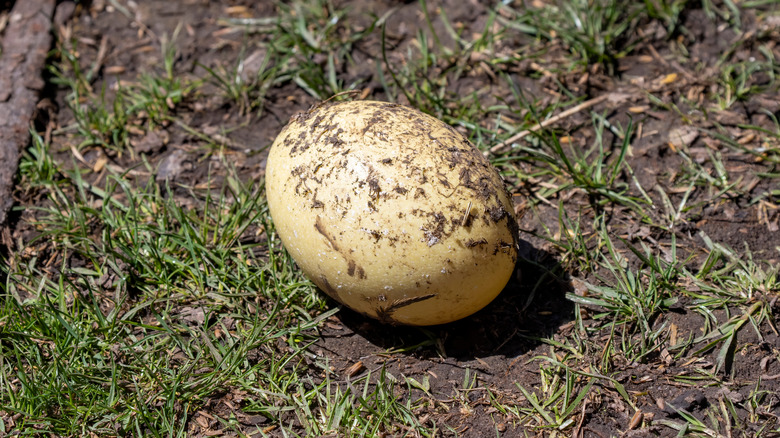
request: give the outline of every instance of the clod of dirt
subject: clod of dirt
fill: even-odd
[[[151,131],[141,138],[136,140],[131,140],[131,144],[134,148],[135,152],[139,154],[143,153],[147,154],[160,151],[168,142],[168,137],[163,130],[160,134],[156,131]]]

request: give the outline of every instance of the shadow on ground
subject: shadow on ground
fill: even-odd
[[[559,327],[573,319],[573,304],[564,297],[571,288],[567,276],[556,259],[550,253],[535,248],[525,241],[521,241],[520,254],[514,276],[496,299],[483,309],[468,317],[452,323],[428,327],[389,326],[345,308],[336,317],[352,334],[340,330],[336,333],[326,328],[323,332],[323,338],[359,335],[375,347],[372,351],[339,351],[356,358],[383,351],[389,351],[413,353],[420,359],[435,357],[452,358],[462,361],[497,355],[514,358],[539,345],[538,339],[548,337],[557,331]],[[368,346],[363,343],[357,343],[356,347],[362,350]]]

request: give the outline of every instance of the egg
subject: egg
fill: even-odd
[[[268,205],[274,226],[282,242],[302,271],[326,294],[355,311],[387,323],[422,326],[447,323],[471,315],[491,302],[506,285],[515,267],[518,251],[518,230],[511,199],[498,172],[462,134],[436,118],[403,105],[375,101],[350,101],[321,104],[294,116],[273,142],[267,159],[266,190]]]

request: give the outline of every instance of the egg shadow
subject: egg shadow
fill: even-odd
[[[528,242],[520,240],[519,255],[514,274],[500,294],[487,306],[469,317],[447,324],[423,327],[395,326],[388,325],[343,307],[337,317],[343,325],[379,348],[387,350],[410,352],[422,357],[443,356],[464,360],[495,355],[516,356],[535,347],[540,343],[539,338],[550,337],[560,326],[574,319],[574,304],[564,296],[572,289],[568,276],[556,258],[546,251],[535,248]]]

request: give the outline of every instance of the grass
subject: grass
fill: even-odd
[[[273,84],[273,80],[278,74],[277,69],[287,63],[287,60],[277,56],[273,53],[265,52],[257,71],[252,75],[251,70],[245,63],[243,49],[238,61],[230,68],[220,67],[213,69],[203,65],[203,67],[208,73],[210,80],[223,91],[226,98],[234,102],[238,107],[239,114],[244,115],[254,112],[258,115],[262,114],[264,99],[269,89]],[[271,65],[279,65],[280,67],[271,67]]]
[[[550,7],[540,8],[536,7],[513,9],[509,6],[503,6],[513,19],[506,24],[538,38],[563,44],[570,51],[572,63],[566,68],[581,68],[593,63],[605,66],[613,74],[616,61],[631,52],[637,43],[635,30],[640,13],[648,14],[643,5],[607,0],[592,2],[578,0],[570,2],[555,2]]]
[[[241,35],[218,63],[183,65],[177,46],[181,28],[156,41],[159,67],[108,86],[83,40],[60,41],[48,71],[71,116],[68,124],[46,132],[35,132],[20,166],[15,230],[0,269],[0,434],[73,436],[96,435],[184,436],[215,432],[249,436],[456,436],[484,420],[491,435],[512,426],[517,433],[572,436],[612,412],[626,423],[610,432],[616,435],[632,430],[699,436],[769,436],[778,432],[776,386],[762,375],[780,356],[768,344],[779,335],[772,302],[780,293],[779,244],[735,247],[703,231],[723,211],[756,211],[749,233],[767,233],[776,217],[780,125],[769,107],[754,111],[765,118],[726,124],[718,116],[776,94],[778,66],[770,34],[738,39],[706,69],[692,61],[686,47],[697,41],[689,16],[696,8],[714,25],[741,35],[754,14],[759,20],[778,15],[777,3],[665,0],[625,3],[608,0],[553,2],[547,7],[500,5],[486,11],[480,26],[468,33],[455,12],[424,0],[413,4],[420,22],[401,46],[391,31],[402,11],[394,8],[355,25],[360,10],[340,9],[328,0],[279,2],[272,17],[218,19],[218,25]],[[284,101],[312,102],[368,86],[371,97],[407,104],[436,116],[464,132],[504,175],[512,192],[526,195],[520,208],[524,236],[559,262],[553,269],[529,260],[540,279],[524,289],[523,313],[544,316],[550,278],[573,309],[571,319],[548,333],[533,331],[531,315],[516,322],[525,349],[501,362],[511,382],[480,370],[482,357],[459,361],[453,385],[441,387],[434,371],[409,374],[392,367],[410,358],[433,366],[447,359],[448,328],[413,331],[413,341],[363,351],[367,369],[351,377],[332,366],[337,354],[319,349],[321,332],[339,311],[300,272],[277,238],[266,204],[262,176],[254,178],[221,146],[230,134],[284,113]],[[627,57],[648,55],[638,32],[654,28],[653,46],[708,87],[692,100],[672,82],[629,95],[655,112],[695,127],[702,141],[673,148],[658,140],[658,154],[643,158],[640,150],[655,117],[625,111],[620,102],[591,107],[498,148],[501,143],[591,97],[580,79],[587,76],[619,81],[620,65]],[[197,181],[158,179],[157,156],[136,153],[132,143],[142,134],[164,131],[194,147]],[[701,410],[671,403],[675,416],[649,415],[657,401],[652,384],[720,389]],[[192,121],[192,102],[214,99],[222,134],[212,135]],[[369,76],[352,75],[358,50],[372,54],[375,67]],[[765,370],[747,377],[742,360],[760,368],[761,353]],[[248,76],[249,55],[265,53]],[[540,85],[536,90],[524,88],[526,78]],[[477,77],[477,86],[459,88]],[[370,366],[366,357],[383,359]],[[651,159],[664,163],[654,171]]]
[[[79,47],[77,41],[63,42],[57,50],[61,62],[50,65],[48,70],[52,77],[52,84],[70,90],[64,101],[73,114],[74,122],[60,129],[65,132],[75,132],[79,141],[75,148],[80,149],[91,146],[98,146],[121,154],[129,149],[129,139],[132,130],[153,130],[158,127],[170,123],[169,115],[198,86],[198,82],[183,80],[174,70],[175,47],[170,39],[175,39],[178,32],[177,28],[171,38],[162,38],[160,42],[163,68],[162,72],[144,72],[135,81],[124,83],[120,81],[115,84],[115,90],[108,90],[104,82],[99,93],[94,92],[92,84],[97,67],[95,63],[87,72],[76,54]]]
[[[155,185],[132,187],[122,175],[112,175],[101,188],[85,182],[79,170],[58,169],[65,181],[43,183],[51,192],[48,206],[42,207],[34,224],[42,231],[29,247],[54,255],[45,266],[36,254],[15,260],[10,266],[2,314],[5,343],[3,378],[11,390],[4,409],[28,417],[19,426],[67,434],[110,433],[101,424],[122,425],[112,433],[159,432],[186,426],[179,423],[186,413],[223,386],[255,387],[268,375],[281,380],[299,366],[312,329],[330,313],[305,279],[301,278],[273,238],[261,187],[244,186],[234,179],[215,194],[192,195],[203,205],[196,213],[183,209],[176,199]],[[278,352],[280,339],[293,349]],[[255,238],[242,242],[249,228]],[[90,429],[79,429],[89,417]],[[266,232],[270,241],[259,240]],[[258,357],[250,362],[251,351]]]

